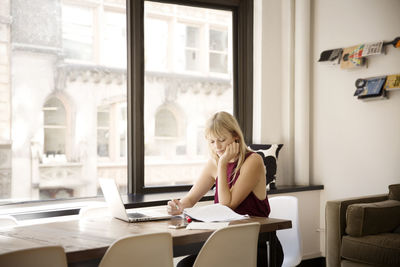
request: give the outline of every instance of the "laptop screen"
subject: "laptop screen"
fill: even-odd
[[[114,179],[100,178],[99,181],[104,197],[108,205],[111,212],[112,216],[125,221],[129,221],[124,204],[123,203],[120,193],[119,193],[117,185]]]

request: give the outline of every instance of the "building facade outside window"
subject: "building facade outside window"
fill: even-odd
[[[184,65],[186,70],[199,71],[201,66],[200,43],[200,31],[199,27],[182,24],[180,24],[181,28],[183,28],[183,34],[182,34],[185,41],[184,43],[185,45],[184,55],[185,63]]]
[[[54,97],[47,100],[43,108],[44,118],[44,149],[43,153],[47,158],[51,155],[54,157],[63,155],[65,158],[66,136],[66,127],[67,129],[66,120],[66,112],[63,103],[59,100]]]
[[[5,185],[0,194],[0,203],[47,199],[58,199],[96,196],[98,192],[97,178],[102,177],[114,177],[123,189],[127,186],[127,89],[126,6],[125,1],[117,0],[84,1],[54,0],[29,1],[14,0],[9,2],[8,14],[10,18],[8,27],[10,36],[7,43],[9,47],[7,66],[9,79],[8,90],[13,92],[9,99],[10,115],[5,128],[10,132],[10,136],[1,138],[0,143],[6,143],[11,145],[0,147],[0,154],[7,154],[7,165],[0,169],[0,183]]]
[[[131,191],[127,186],[129,179],[142,179],[144,187],[159,187],[192,184],[206,160],[207,152],[203,131],[206,119],[217,111],[223,110],[235,113],[235,99],[234,66],[234,12],[228,8],[199,8],[182,4],[172,4],[144,1],[143,27],[144,31],[143,47],[144,99],[142,118],[144,123],[142,164],[143,176],[128,177],[129,157],[135,157],[136,150],[129,149],[128,139],[130,125],[137,114],[129,114],[134,101],[128,97],[127,44],[127,17],[132,10],[128,9],[124,0],[73,1],[67,0],[41,0],[40,5],[34,1],[12,0],[0,15],[5,18],[0,21],[9,32],[9,36],[0,36],[0,64],[8,79],[0,81],[2,96],[10,95],[0,102],[0,109],[8,112],[0,112],[0,204],[31,200],[76,198],[96,196],[99,192],[98,178],[109,177],[116,179],[122,194]]]
[[[231,61],[228,53],[229,49],[228,42],[229,37],[226,30],[222,30],[210,29],[209,34],[209,63],[210,61],[209,67],[211,72],[228,73],[228,65]]]
[[[111,155],[109,153],[110,139],[110,111],[109,107],[99,107],[97,113],[97,153],[98,157],[102,157],[107,158]]]
[[[94,22],[95,8],[93,7],[82,6],[70,4],[62,4],[61,12],[62,26],[62,46],[65,58],[86,61],[94,61],[95,39],[95,28]]]
[[[232,21],[233,16],[231,11],[186,6],[145,1],[144,7],[145,63],[144,103],[145,153],[145,161],[144,182],[147,187],[156,186],[193,184],[207,160],[207,150],[198,150],[199,145],[207,145],[198,136],[198,128],[204,128],[205,120],[214,113],[222,110],[233,113]],[[214,70],[215,61],[208,63],[208,51],[217,51],[225,56],[224,70],[217,75]],[[161,35],[156,39],[152,37],[145,38],[159,32],[158,27],[162,28]],[[217,34],[212,29],[216,27],[223,29]],[[210,54],[210,58],[214,58],[215,54]],[[164,48],[169,48],[165,54]],[[155,17],[159,18],[156,24]],[[152,43],[157,39],[157,44]]]

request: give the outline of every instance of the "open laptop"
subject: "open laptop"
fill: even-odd
[[[126,210],[124,205],[116,183],[115,183],[114,179],[100,178],[99,181],[104,197],[107,203],[112,216],[118,219],[128,222],[138,222],[147,221],[168,219],[172,217],[172,215],[151,210],[147,211],[135,212],[130,213]]]

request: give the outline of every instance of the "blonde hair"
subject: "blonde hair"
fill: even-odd
[[[227,131],[236,139],[239,144],[239,148],[238,161],[237,165],[233,173],[235,177],[238,172],[243,164],[244,163],[246,154],[250,151],[245,143],[242,131],[235,117],[228,113],[223,111],[214,114],[207,122],[205,128],[205,135],[206,139],[213,137],[222,137]],[[216,164],[218,164],[219,157],[211,148],[211,147],[209,142],[209,151]]]

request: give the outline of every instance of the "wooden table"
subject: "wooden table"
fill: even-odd
[[[173,238],[174,256],[179,256],[197,253],[203,244],[214,230],[200,230],[170,229],[167,225],[180,223],[182,218],[175,218],[167,220],[137,223],[129,223],[108,217],[103,218],[81,219],[82,220],[74,219],[65,221],[7,228],[0,229],[0,253],[4,253],[12,250],[48,245],[62,245],[66,252],[69,265],[72,266],[81,262],[101,259],[110,244],[116,240],[124,236],[138,234],[158,232],[170,232]],[[260,231],[260,237],[264,240],[269,240],[272,248],[275,248],[276,236],[276,230],[291,228],[291,221],[271,218],[252,217],[248,219],[230,222],[230,224],[239,224],[249,222],[258,222],[261,224]],[[272,249],[271,254],[271,265],[274,266],[275,256],[275,251]]]

